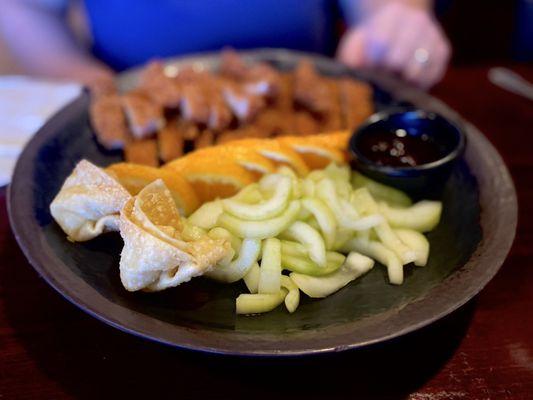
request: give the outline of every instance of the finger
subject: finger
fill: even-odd
[[[414,79],[419,83],[418,84],[426,88],[432,86],[442,78],[445,72],[450,56],[450,46],[446,38],[445,38],[440,30],[434,29],[427,35],[431,41],[427,48],[432,49],[430,54],[429,63],[422,69],[417,78]]]
[[[364,47],[364,31],[360,29],[354,29],[346,34],[341,41],[337,54],[337,58],[349,66],[354,67],[361,67],[365,66]]]
[[[404,72],[404,77],[409,81],[423,87],[427,87],[431,85],[431,76],[437,72],[442,60],[442,55],[440,51],[440,46],[441,38],[438,32],[435,29],[425,28],[422,34],[424,39],[418,43]],[[416,54],[419,52],[426,52],[427,57],[427,61],[423,62],[419,57],[425,54]]]
[[[386,66],[391,69],[400,72],[404,70],[410,62],[413,55],[417,48],[419,42],[419,38],[423,36],[423,25],[418,20],[422,18],[418,14],[413,17],[413,21],[409,23],[409,26],[401,26],[401,28],[394,36],[394,40],[391,49],[387,54],[384,61]]]
[[[407,65],[403,73],[404,78],[409,81],[418,85],[425,87],[427,84],[426,80],[428,71],[432,66],[433,63],[438,63],[438,60],[435,60],[435,53],[432,53],[428,56],[430,57],[428,61],[424,63],[419,61],[413,56]],[[426,49],[431,45],[427,43],[423,45],[422,44],[421,48]]]
[[[446,71],[449,59],[450,54],[450,50],[446,42],[442,41],[438,46],[435,55],[435,62],[432,62],[429,66],[426,73],[421,76],[422,83],[425,87],[429,87],[434,85],[442,79]]]
[[[386,11],[373,18],[364,29],[368,38],[365,42],[365,58],[367,59],[370,66],[383,65],[387,54],[392,48],[395,37],[395,32],[399,30],[399,26],[402,22],[401,21],[394,12],[395,8],[389,8]]]

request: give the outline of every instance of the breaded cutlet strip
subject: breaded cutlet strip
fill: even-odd
[[[135,90],[124,94],[121,97],[124,110],[133,137],[140,139],[145,138],[153,134],[159,130],[165,125],[165,121],[162,107],[154,102],[143,92],[139,90]]]
[[[296,102],[314,113],[321,114],[326,114],[330,111],[332,99],[327,81],[317,73],[312,63],[309,60],[305,59],[300,61],[294,73],[294,98]]]
[[[339,130],[343,128],[343,124],[341,107],[340,96],[340,89],[338,80],[329,78],[324,78],[324,79],[328,86],[331,100],[330,108],[327,113],[324,114],[320,126],[320,131],[332,131]]]
[[[289,113],[293,111],[294,105],[294,97],[293,93],[294,89],[294,77],[292,72],[286,72],[284,73],[280,73],[280,85],[278,93],[273,102],[273,107],[285,113]]]
[[[209,105],[207,99],[199,88],[195,85],[191,83],[187,83],[182,85],[183,95],[181,102],[181,115],[185,120],[197,123],[207,124],[209,117]]]
[[[273,97],[277,94],[280,88],[281,80],[279,72],[266,63],[258,63],[248,66],[238,53],[231,49],[226,49],[221,53],[220,75],[224,77],[233,80],[242,84],[244,91],[250,94],[262,96]]]
[[[185,68],[178,73],[176,80],[180,83],[182,92],[182,98],[180,104],[182,117],[186,120],[196,123],[207,124],[209,120],[210,109],[209,102],[208,93],[205,92],[202,80],[206,79],[205,73],[195,71],[191,68]]]
[[[348,129],[353,129],[359,125],[374,112],[374,108],[372,100],[373,92],[371,86],[366,83],[353,80],[349,78],[344,78],[339,81],[341,109],[344,121],[344,127]]]
[[[233,115],[222,94],[221,84],[217,78],[206,72],[197,72],[190,68],[182,70],[178,75],[177,78],[181,83],[183,90],[183,95],[181,112],[184,119],[196,123],[206,125],[209,129],[220,130],[225,129],[232,121]]]
[[[229,126],[233,119],[233,114],[222,93],[222,82],[211,75],[202,82],[204,92],[207,96],[209,105],[209,115],[207,123],[207,128],[218,131],[225,129]]]
[[[202,131],[194,141],[195,149],[198,149],[208,147],[214,145],[215,137],[214,132],[208,129],[206,129]]]
[[[106,95],[92,96],[89,111],[91,123],[95,131],[99,143],[107,149],[118,149],[123,148],[125,142],[129,134],[126,119],[123,111],[120,97],[116,94],[104,94]]]
[[[196,139],[200,132],[198,126],[195,124],[182,118],[178,118],[176,123],[176,127],[180,134],[183,139],[189,141]]]
[[[291,116],[281,110],[274,108],[266,108],[260,112],[254,120],[252,124],[254,126],[267,137],[275,135],[286,134],[292,131],[292,120]]]
[[[172,120],[167,123],[165,127],[158,131],[157,136],[159,151],[159,158],[164,162],[170,161],[183,155],[184,139],[176,121]]]
[[[251,94],[273,98],[279,93],[282,83],[282,79],[280,73],[266,63],[258,63],[249,68],[243,80],[243,84],[246,91]]]
[[[307,111],[303,110],[299,110],[293,112],[293,130],[294,134],[304,136],[318,133],[320,130],[320,126],[318,122],[314,119],[312,114]]]
[[[145,139],[128,141],[124,148],[124,154],[126,162],[157,167],[159,166],[158,151],[157,140],[152,138],[148,139]]]
[[[180,104],[182,96],[181,84],[175,79],[166,75],[164,67],[162,63],[158,61],[152,61],[141,71],[140,78],[139,89],[143,90],[154,102],[163,107],[172,109],[177,108]]]
[[[227,78],[238,80],[242,79],[246,74],[248,70],[248,67],[242,58],[235,50],[229,48],[225,48],[221,53],[221,61],[219,69],[219,74]]]
[[[262,97],[248,93],[239,85],[228,80],[221,80],[220,83],[224,100],[238,120],[242,122],[247,122],[252,120],[266,105],[266,103]]]

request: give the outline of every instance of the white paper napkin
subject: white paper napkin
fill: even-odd
[[[25,145],[33,135],[52,115],[79,95],[82,87],[75,83],[70,83],[47,81],[20,76],[0,76],[0,187],[9,183],[17,159]]]

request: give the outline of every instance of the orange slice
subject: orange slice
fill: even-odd
[[[202,203],[218,198],[230,197],[236,194],[241,189],[255,181],[254,175],[236,163],[230,158],[218,158],[194,156],[194,152],[186,156],[171,162],[161,168],[164,170],[176,171],[186,179],[191,185]]]
[[[200,149],[188,154],[189,157],[218,158],[223,158],[232,160],[248,171],[260,174],[260,175],[274,172],[276,168],[275,164],[265,157],[259,154],[255,150],[244,147],[237,147],[222,145]]]
[[[232,147],[243,147],[254,150],[261,155],[273,161],[278,165],[287,165],[293,169],[301,176],[305,176],[309,171],[308,167],[300,155],[289,146],[274,139],[244,139],[228,142],[225,146]]]
[[[139,193],[144,187],[158,179],[162,179],[169,190],[181,214],[186,216],[190,214],[198,208],[200,204],[198,198],[193,189],[186,179],[174,171],[161,169],[148,166],[130,163],[117,163],[106,168],[106,172],[111,172],[126,189],[130,194],[135,195]]]
[[[310,142],[306,137],[287,136],[285,137],[281,137],[277,140],[289,146],[299,154],[310,169],[320,169],[324,168],[332,162],[339,164],[344,164],[346,161],[346,153],[334,147],[323,145],[318,145]]]
[[[323,134],[312,135],[305,137],[307,143],[319,146],[327,146],[335,148],[342,151],[346,151],[348,148],[348,142],[350,138],[352,133],[346,130],[341,131],[337,131],[322,133]]]

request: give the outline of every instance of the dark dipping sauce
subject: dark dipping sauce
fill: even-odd
[[[364,135],[360,140],[358,147],[361,154],[370,161],[382,166],[401,167],[414,167],[423,164],[427,164],[438,160],[444,156],[438,144],[433,141],[431,137],[425,134],[415,135],[408,134],[405,129],[398,129],[394,131],[382,130],[384,131],[375,131],[370,135]]]

